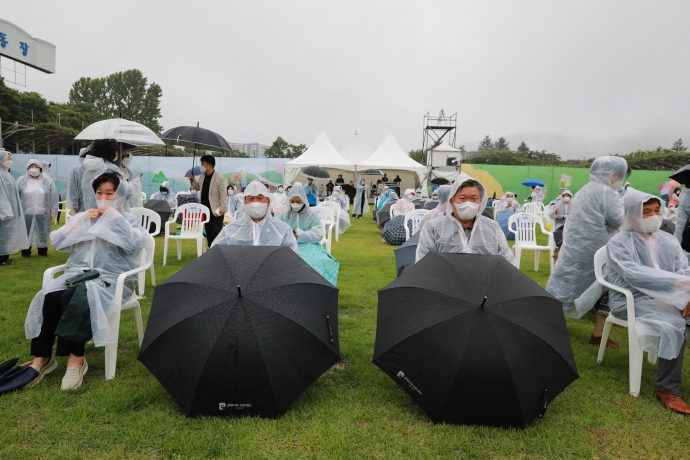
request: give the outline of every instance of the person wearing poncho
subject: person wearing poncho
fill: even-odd
[[[334,186],[332,193],[325,201],[334,202],[338,204],[341,208],[341,211],[339,215],[339,234],[343,234],[351,225],[349,213],[349,205],[347,197],[343,192],[341,186]]]
[[[336,287],[339,268],[339,262],[326,252],[320,243],[322,239],[324,230],[319,215],[310,208],[304,188],[301,183],[296,181],[288,194],[289,208],[278,216],[278,220],[287,223],[294,233],[299,249],[299,254],[307,263],[332,284]]]
[[[364,177],[361,177],[356,187],[356,194],[352,214],[352,218],[356,217],[360,218],[369,211],[369,207],[367,197],[367,192],[372,187],[366,185],[366,181]]]
[[[57,215],[59,202],[59,196],[54,182],[43,172],[41,163],[36,160],[29,160],[26,167],[27,173],[16,180],[24,214],[26,227],[28,232],[29,248],[22,251],[22,257],[31,257],[31,247],[38,248],[38,256],[47,256],[49,238],[53,217]]]
[[[177,205],[176,201],[176,197],[171,190],[169,181],[165,181],[160,184],[159,191],[150,196],[149,200],[157,200],[166,201],[171,210],[175,209]]]
[[[9,171],[13,163],[9,152],[0,149],[0,266],[10,265],[11,261],[8,256],[20,250],[24,250],[29,248],[29,244],[25,220],[18,188],[16,183]]]
[[[90,330],[77,332],[92,338],[96,347],[114,343],[110,330],[109,319],[119,306],[113,305],[118,276],[140,265],[140,250],[143,246],[147,233],[140,224],[139,218],[124,211],[126,201],[125,180],[111,170],[96,177],[91,186],[97,203],[85,212],[76,214],[63,226],[50,234],[51,243],[57,251],[70,253],[63,275],[52,280],[36,294],[30,305],[25,322],[26,339],[32,339],[31,351],[34,358],[32,365],[39,373],[38,377],[27,386],[33,386],[58,365],[52,350],[59,321],[66,311],[60,306],[68,306],[73,296],[83,288],[90,313]],[[62,382],[63,391],[78,388],[88,367],[84,358],[84,346],[86,341],[60,336],[58,340],[56,356],[68,356],[67,371]],[[66,280],[90,270],[96,270],[101,278],[88,281],[73,288],[67,288]],[[123,300],[133,296],[136,279],[132,278],[124,282]]]
[[[620,232],[613,236],[606,245],[608,258],[605,276],[608,281],[633,293],[636,323],[628,326],[636,328],[641,350],[659,354],[658,375],[654,385],[654,393],[668,408],[686,415],[690,415],[690,408],[679,395],[685,343],[690,336],[690,267],[679,243],[672,235],[657,230],[661,227],[664,206],[662,199],[628,187],[624,197],[625,220]],[[619,292],[611,290],[609,304],[613,315],[624,320],[628,320],[626,296]]]

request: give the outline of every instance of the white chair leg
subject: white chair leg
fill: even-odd
[[[166,266],[167,257],[168,247],[168,241],[167,235],[164,239],[164,251],[163,262],[163,266]]]
[[[176,239],[177,247],[177,252],[178,260],[181,260],[182,254],[182,242],[179,238],[177,241]]]
[[[335,237],[337,243],[339,240],[339,219],[337,215],[336,217],[336,228]]]
[[[514,246],[515,256],[515,264],[516,268],[520,269],[521,251],[521,247],[519,246]]]
[[[550,271],[553,272],[554,268],[554,250],[552,247],[549,251],[549,255]]]
[[[156,287],[155,273],[154,264],[153,261],[150,268],[151,282],[152,286]]]
[[[110,321],[110,332],[114,343],[105,346],[105,375],[106,381],[115,378],[119,334],[119,330],[121,311],[119,306],[117,306],[117,310],[113,315]]]
[[[601,363],[603,359],[604,353],[606,348],[606,344],[612,327],[612,323],[606,320],[602,334],[597,360],[597,363]]]
[[[630,395],[634,397],[638,397],[640,393],[643,358],[643,353],[638,346],[636,347],[630,347],[629,367],[630,389]]]
[[[134,313],[137,332],[138,337],[139,347],[141,347],[143,340],[144,335],[142,315],[140,305],[132,308]]]
[[[652,352],[648,353],[648,362],[653,365],[655,365],[657,362],[658,354],[656,353],[650,353]]]
[[[202,238],[198,238],[197,241],[197,256],[200,257],[203,253],[203,240]]]
[[[534,271],[537,272],[539,267],[540,259],[540,250],[535,250],[534,259]]]
[[[145,288],[145,272],[139,272],[137,276],[138,277],[138,281],[137,282],[138,286],[139,296],[144,296]]]

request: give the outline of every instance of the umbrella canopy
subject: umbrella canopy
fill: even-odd
[[[450,183],[448,179],[440,177],[441,178],[437,177],[437,178],[431,180],[431,182],[432,184],[441,185],[449,184]]]
[[[195,176],[200,176],[201,174],[201,170],[200,166],[195,166],[189,170],[185,173],[184,177],[189,177],[192,172]]]
[[[98,121],[90,125],[76,136],[74,140],[90,140],[111,139],[134,146],[164,145],[163,141],[149,128],[141,124],[124,119],[118,118]]]
[[[203,150],[222,151],[226,150],[228,151],[233,150],[228,143],[221,135],[207,129],[196,126],[180,126],[166,131],[161,135],[161,139],[171,145],[178,145],[190,148]]]
[[[330,175],[328,171],[320,167],[316,166],[309,166],[301,170],[301,173],[305,176],[309,178],[316,179],[331,179]]]
[[[420,232],[418,232],[400,246],[394,250],[396,261],[396,272],[398,277],[399,277],[415,264],[416,256],[416,250],[419,242]]]
[[[543,182],[536,179],[528,179],[521,184],[524,186],[530,186],[528,187],[537,186],[544,187],[545,185]]]
[[[360,172],[359,173],[359,174],[364,175],[379,175],[383,176],[384,175],[383,172],[377,169],[366,169]]]
[[[0,364],[0,395],[16,390],[20,389],[29,383],[39,375],[39,372],[33,368],[27,365],[27,367],[17,366],[18,358],[15,358]]]
[[[687,186],[690,184],[690,165],[687,165],[677,170],[674,174],[672,174],[669,178]]]
[[[459,253],[430,253],[379,293],[376,342],[373,362],[407,392],[425,411],[434,422],[509,427],[524,427],[543,414],[549,403],[573,381],[578,375],[560,302],[502,257]]]
[[[157,213],[161,218],[161,222],[163,226],[169,219],[172,213],[170,206],[167,201],[163,200],[159,200],[153,199],[154,200],[149,200],[144,203],[143,207],[151,210]],[[157,229],[159,233],[163,229]],[[154,225],[152,221],[151,225]]]
[[[155,293],[139,359],[159,381],[177,403],[182,412],[190,416],[204,415],[222,416],[256,415],[266,417],[278,417],[323,373],[340,360],[337,317],[338,291],[288,247],[235,246],[217,245],[155,288]]]

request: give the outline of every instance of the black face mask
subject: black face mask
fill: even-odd
[[[170,191],[168,189],[164,187],[160,187],[159,190],[162,193],[166,193]]]

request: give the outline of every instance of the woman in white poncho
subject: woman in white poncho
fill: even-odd
[[[27,249],[29,244],[23,211],[17,185],[9,171],[13,163],[10,153],[0,149],[0,266],[6,266],[12,263],[8,256],[20,250]]]
[[[93,338],[94,344],[100,346],[113,343],[108,320],[116,308],[113,304],[118,275],[137,267],[140,262],[140,254],[147,232],[141,226],[138,218],[124,211],[125,199],[122,185],[124,180],[113,172],[105,172],[94,180],[92,187],[97,202],[96,206],[74,216],[62,227],[50,234],[51,241],[56,250],[70,253],[63,275],[49,282],[32,300],[25,323],[26,338],[32,340],[31,348],[34,359],[31,364],[39,373],[38,377],[27,386],[33,386],[58,366],[52,351],[59,322],[76,293],[85,287],[85,295],[90,313],[90,330],[79,332]],[[88,367],[84,357],[84,346],[86,341],[60,336],[58,340],[56,356],[68,356],[67,371],[62,382],[62,390],[78,388]],[[90,270],[96,270],[101,276],[78,286],[67,288],[66,280]],[[128,279],[124,285],[123,299],[127,299],[134,294],[135,279]]]
[[[169,181],[165,181],[161,183],[158,193],[156,192],[150,196],[149,200],[157,200],[166,201],[171,210],[176,209],[176,196],[171,190]]]
[[[22,251],[22,257],[30,257],[32,247],[38,247],[38,256],[47,256],[48,246],[51,229],[52,219],[58,212],[59,198],[57,190],[53,181],[43,173],[41,163],[36,160],[30,160],[27,164],[27,173],[17,179],[17,186],[21,200],[29,241],[29,248]]]
[[[445,215],[447,208],[447,204],[449,200],[452,187],[451,185],[441,185],[434,192],[437,196],[438,201],[436,207],[428,212],[420,221],[417,225],[417,232],[421,231],[426,223],[432,220]]]
[[[349,211],[349,205],[347,197],[343,192],[341,186],[334,186],[332,193],[325,201],[335,202],[341,207],[341,211],[339,215],[339,234],[343,234],[351,225]]]
[[[620,233],[613,236],[607,244],[608,264],[605,276],[611,283],[631,291],[633,295],[638,337],[642,350],[657,353],[659,357],[658,374],[654,393],[671,409],[690,415],[690,409],[678,395],[681,378],[685,341],[690,337],[690,266],[678,242],[672,235],[657,230],[661,226],[664,206],[660,198],[629,188],[624,197],[625,221]],[[612,315],[627,320],[626,296],[611,289],[609,303]]]
[[[367,197],[368,192],[371,187],[366,185],[365,177],[361,177],[356,187],[356,195],[354,200],[354,204],[352,214],[352,218],[356,217],[360,218],[369,211],[369,207]]]
[[[82,179],[81,186],[84,210],[96,208],[96,200],[94,192],[91,186],[94,179],[106,171],[114,171],[124,178],[120,185],[124,194],[125,198],[124,210],[128,212],[130,208],[129,203],[136,199],[137,193],[141,199],[141,187],[139,183],[139,176],[129,181],[129,173],[125,174],[122,170],[116,163],[119,157],[119,142],[109,139],[95,140],[93,146],[84,159],[83,163],[85,170]]]

